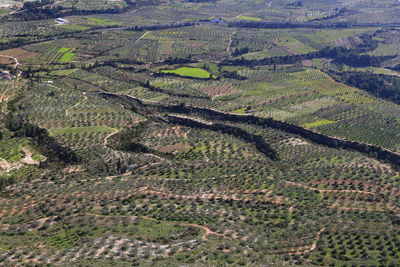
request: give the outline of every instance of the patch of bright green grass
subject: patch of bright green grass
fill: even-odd
[[[15,162],[19,161],[22,157],[23,153],[21,149],[24,146],[28,146],[28,141],[24,139],[7,139],[5,140],[1,140],[0,143],[0,158],[4,159],[10,162]]]
[[[87,20],[88,20],[95,23],[96,24],[104,24],[110,21],[107,19],[102,19],[98,18],[88,17]]]
[[[233,113],[241,114],[245,114],[246,113],[246,109],[248,108],[243,107],[245,108],[241,108],[233,111]]]
[[[176,74],[176,75],[184,77],[199,78],[206,79],[211,78],[215,79],[217,77],[216,76],[203,69],[199,68],[183,67],[173,70],[163,70],[160,72],[165,73]]]
[[[239,20],[255,21],[262,21],[262,19],[260,18],[248,16],[246,16],[241,15],[237,17],[234,19]]]
[[[296,39],[290,36],[286,36],[286,37],[281,38],[279,42],[277,44],[280,46],[288,48],[292,51],[298,53],[302,54],[311,52],[316,51],[314,48],[308,46]]]
[[[335,121],[327,120],[322,120],[314,122],[313,122],[301,125],[304,127],[309,128],[311,128],[317,127],[328,124],[335,123]]]
[[[66,53],[70,51],[72,49],[64,47],[62,49],[61,47],[58,51],[58,53]]]
[[[75,57],[75,53],[67,52],[69,53],[65,53],[59,60],[59,63],[68,63]]]

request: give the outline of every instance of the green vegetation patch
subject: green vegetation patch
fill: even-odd
[[[254,21],[262,21],[262,19],[260,18],[248,16],[241,15],[234,18],[237,20],[241,20]]]
[[[248,108],[245,107],[243,108],[237,109],[231,112],[239,114],[245,114],[246,113],[246,109]]]
[[[319,121],[313,122],[302,125],[303,127],[310,128],[318,127],[324,125],[328,124],[335,123],[335,121],[327,120],[321,120]]]
[[[63,47],[59,49],[58,52],[59,53],[66,53],[70,51],[72,49],[70,48]]]
[[[75,58],[75,53],[69,52],[66,53],[59,59],[59,63],[68,63],[73,60],[74,56]]]
[[[216,76],[203,69],[199,68],[183,67],[173,70],[162,70],[161,73],[173,74],[184,77],[199,78],[203,79],[207,79],[211,78],[215,80]]]
[[[286,36],[286,37],[281,38],[277,44],[280,46],[285,47],[296,53],[304,54],[307,53],[316,51],[315,49],[311,47],[306,45],[298,40],[290,36]]]
[[[21,139],[7,139],[5,140],[1,140],[0,143],[0,158],[4,159],[10,162],[15,162],[21,159],[23,154],[21,148],[25,146],[25,147],[28,146],[28,142],[25,138],[25,140]]]
[[[51,247],[54,247],[60,249],[65,249],[73,247],[77,243],[79,239],[79,235],[77,231],[78,230],[73,229],[71,230],[62,230],[51,236],[46,239],[46,244]]]
[[[102,19],[98,18],[88,17],[87,20],[96,24],[106,24],[106,23],[110,21],[107,19]]]

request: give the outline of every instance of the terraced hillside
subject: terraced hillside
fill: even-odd
[[[400,32],[397,1],[289,1],[271,2],[226,0],[210,1],[68,1],[38,1],[0,14],[0,261],[2,266],[398,266],[400,261],[400,102],[400,59],[397,41]]]

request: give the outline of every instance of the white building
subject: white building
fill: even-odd
[[[58,18],[57,17],[56,22],[61,24],[68,23],[68,20],[60,18]]]

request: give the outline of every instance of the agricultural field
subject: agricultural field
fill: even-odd
[[[162,70],[161,73],[166,74],[172,74],[183,77],[195,78],[204,79],[212,79],[217,77],[213,75],[205,70],[200,68],[182,67],[174,70]]]
[[[242,15],[236,17],[233,19],[238,20],[253,21],[262,21],[262,19],[260,18],[248,16]]]
[[[400,11],[399,1],[344,1],[312,0],[275,2],[251,0],[188,1],[72,0],[25,2],[0,1],[0,266],[291,266],[400,266]]]

